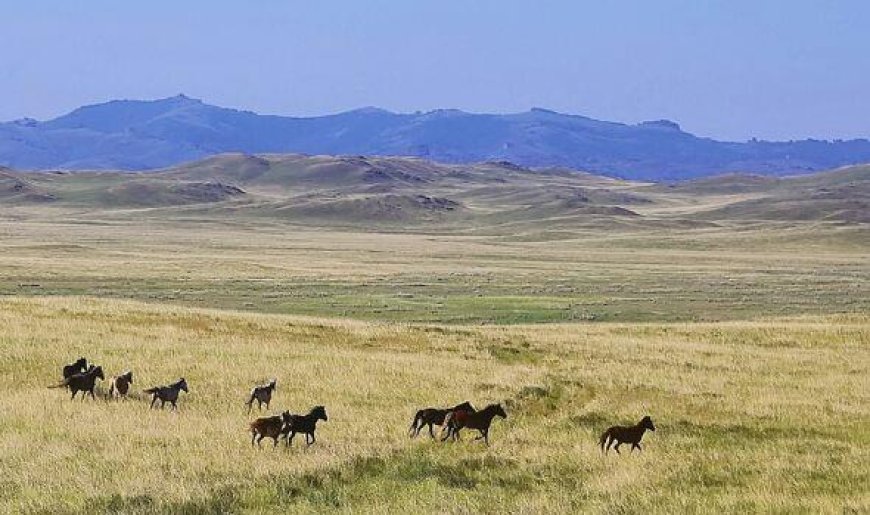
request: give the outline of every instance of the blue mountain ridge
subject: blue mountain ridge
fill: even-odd
[[[724,142],[694,136],[667,119],[632,125],[598,120],[536,108],[515,114],[478,114],[449,109],[403,115],[376,108],[364,108],[331,115],[304,118],[260,114],[210,105],[183,95],[157,100],[118,100],[82,107],[57,118],[42,122],[29,119],[0,123],[0,166],[33,170],[60,169],[110,169],[135,171],[162,168],[224,152],[355,155],[414,156],[445,163],[466,163],[495,160],[510,162],[529,167],[564,167],[632,179],[675,180],[732,172],[749,172],[768,175],[805,173],[847,165],[870,162],[870,141],[863,139],[844,141],[805,140],[785,142]]]

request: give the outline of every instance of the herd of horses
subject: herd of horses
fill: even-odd
[[[425,426],[433,440],[437,438],[433,427],[439,426],[441,433],[440,438],[442,442],[449,440],[459,441],[462,429],[475,430],[479,433],[475,440],[482,440],[489,446],[489,431],[495,417],[506,419],[507,414],[501,404],[491,404],[478,411],[467,401],[450,408],[424,408],[415,413],[408,431],[410,438],[417,437]],[[275,416],[259,417],[250,423],[251,445],[260,447],[264,438],[273,438],[273,448],[283,438],[290,447],[296,434],[303,434],[308,447],[316,442],[315,433],[318,421],[328,421],[325,406],[315,406],[305,415],[293,414],[287,411]],[[83,357],[62,368],[63,381],[48,388],[68,388],[73,400],[80,391],[83,399],[88,395],[95,400],[96,380],[106,380],[102,367],[88,363],[87,359]],[[611,426],[601,436],[598,443],[603,453],[607,453],[612,448],[619,454],[619,445],[630,444],[632,453],[635,449],[642,450],[640,443],[646,431],[656,431],[655,425],[648,415],[632,426]],[[150,409],[154,408],[159,400],[161,410],[168,401],[172,410],[177,410],[177,403],[181,391],[189,393],[187,382],[183,377],[173,383],[146,389],[142,392],[151,396]],[[273,379],[266,384],[254,386],[245,404],[249,415],[256,400],[260,411],[264,405],[268,411],[278,381]],[[112,398],[126,398],[134,379],[130,370],[112,378],[108,396]]]

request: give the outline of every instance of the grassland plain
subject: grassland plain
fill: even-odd
[[[559,171],[540,173],[495,163],[460,169],[401,159],[229,156],[141,177],[115,174],[0,174],[0,492],[0,510],[11,512],[358,512],[834,512],[870,510],[870,352],[870,227],[866,222],[868,172],[865,166],[787,181],[736,176],[676,185],[648,185]],[[46,389],[64,364],[83,354],[115,374],[132,367],[137,391],[185,376],[192,387],[177,414],[149,410],[141,393],[125,402],[70,402],[63,391]],[[251,385],[271,377],[279,379],[273,412],[326,404],[330,417],[313,448],[251,450],[243,403]],[[419,407],[465,401],[506,403],[509,419],[496,421],[490,449],[473,442],[445,445],[406,439],[410,416]],[[603,457],[594,444],[606,426],[634,422],[648,412],[659,428],[640,455]]]
[[[865,315],[806,316],[711,323],[621,323],[475,326],[369,322],[201,309],[115,299],[6,297],[0,300],[0,429],[1,509],[7,512],[249,512],[338,510],[360,512],[660,512],[687,511],[866,512],[870,507],[870,319]],[[135,372],[136,390],[185,375],[191,386],[177,414],[150,410],[139,394],[125,402],[69,401],[65,392],[44,388],[59,374],[59,365],[82,353],[104,366],[110,375],[130,366]],[[301,411],[318,402],[326,405],[331,419],[322,425],[316,446],[257,450],[249,446],[243,402],[251,383],[275,375],[279,381],[273,408]],[[490,448],[468,441],[444,445],[406,438],[412,412],[421,406],[448,404],[466,399],[478,404],[505,401],[510,418],[495,423]],[[607,425],[632,422],[650,412],[658,427],[640,454],[603,457],[596,446],[597,437]]]
[[[801,314],[866,313],[870,308],[870,226],[865,224],[783,223],[736,225],[679,232],[671,230],[575,230],[552,241],[539,231],[512,235],[363,232],[248,220],[148,218],[148,213],[124,213],[123,217],[111,212],[84,213],[30,208],[4,210],[0,216],[0,293],[7,295],[84,295],[262,312],[416,322],[459,323],[513,323],[589,321],[712,321]]]

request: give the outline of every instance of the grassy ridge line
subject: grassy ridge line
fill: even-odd
[[[558,511],[817,511],[866,510],[870,504],[864,485],[870,477],[869,329],[867,315],[812,317],[704,324],[570,324],[539,326],[428,326],[277,316],[81,298],[0,299],[0,402],[0,466],[5,470],[2,509],[10,511],[78,511],[88,506],[124,512],[303,511]],[[138,374],[137,390],[184,374],[192,385],[178,415],[148,411],[144,399],[121,403],[70,403],[61,392],[44,390],[44,378],[57,376],[59,364],[83,353],[105,365],[110,372],[130,365]],[[258,453],[248,447],[242,401],[252,382],[274,374],[280,378],[275,407],[303,410],[316,401],[328,405],[330,417],[314,449]],[[407,440],[404,432],[414,408],[468,398],[478,403],[510,398],[509,420],[495,424],[492,448],[469,444],[443,446]],[[659,427],[642,455],[602,459],[594,443],[599,432],[613,422],[630,422],[644,411],[651,411]]]

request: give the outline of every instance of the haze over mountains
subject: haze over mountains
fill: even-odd
[[[225,152],[387,156],[411,156],[444,163],[474,163],[488,161],[507,161],[528,167],[564,167],[631,179],[654,180],[686,179],[730,172],[750,172],[768,176],[804,173],[870,161],[870,140],[830,141],[807,140],[791,142],[722,142],[695,136],[681,130],[678,124],[664,120],[628,125],[538,109],[512,114],[475,114],[454,110],[441,110],[424,113],[400,114],[370,107],[327,116],[301,118],[264,115],[213,106],[183,95],[153,101],[121,100],[83,107],[55,119],[41,122],[29,119],[0,123],[0,165],[25,170],[145,170],[167,167]]]

